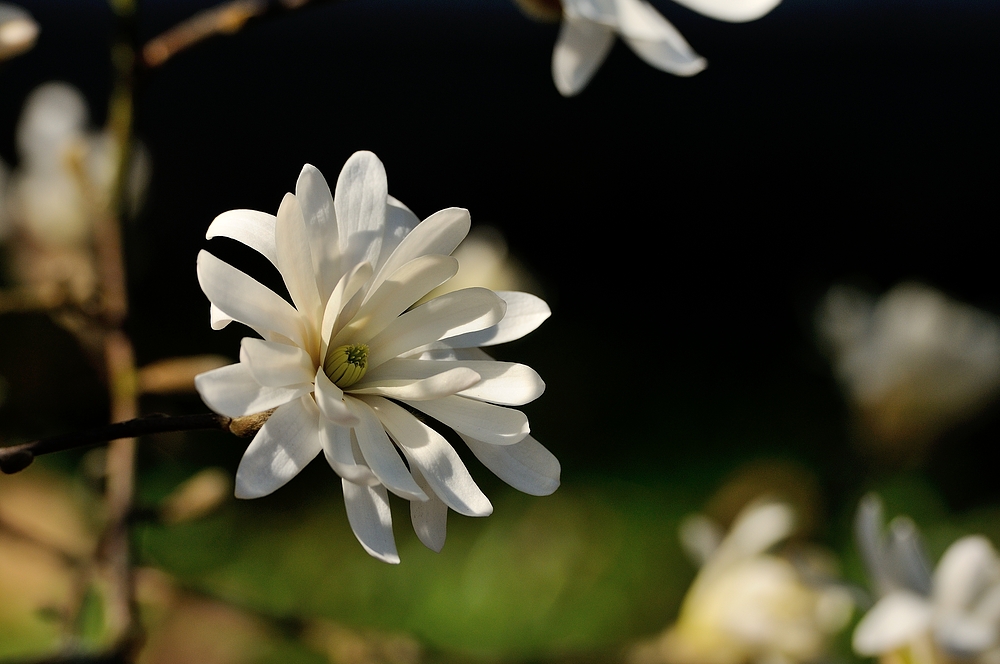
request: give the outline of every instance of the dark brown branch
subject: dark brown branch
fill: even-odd
[[[116,423],[87,431],[70,433],[9,447],[0,448],[0,469],[3,473],[12,474],[21,471],[32,463],[36,456],[100,444],[115,440],[159,433],[195,430],[219,430],[237,432],[233,418],[211,413],[203,414],[178,416],[152,415]],[[247,418],[237,418],[238,422]]]

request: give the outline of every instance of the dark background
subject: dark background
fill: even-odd
[[[346,0],[317,6],[201,44],[144,77],[137,93],[137,134],[152,153],[153,181],[143,213],[127,230],[132,331],[140,363],[169,356],[213,352],[235,356],[240,331],[212,332],[193,266],[198,249],[240,253],[203,239],[213,216],[234,207],[274,211],[306,161],[319,167],[331,183],[353,150],[372,149],[386,164],[391,192],[422,217],[449,205],[469,207],[473,221],[502,228],[514,254],[536,274],[554,313],[531,337],[499,352],[534,366],[548,383],[546,395],[527,408],[534,432],[563,462],[565,483],[592,473],[651,483],[685,480],[707,495],[720,478],[746,460],[772,456],[800,461],[819,476],[831,513],[849,513],[861,491],[895,469],[881,466],[851,447],[847,411],[813,335],[814,304],[833,283],[851,283],[880,293],[902,279],[917,279],[992,312],[1000,310],[995,243],[985,237],[997,219],[996,186],[1000,5],[986,1],[787,0],[765,18],[748,24],[719,23],[662,0],[654,3],[710,65],[690,80],[654,71],[619,42],[584,93],[564,100],[551,83],[550,60],[558,26],[531,22],[506,0]],[[0,69],[0,155],[14,164],[13,129],[25,96],[42,80],[66,80],[86,92],[97,124],[103,121],[109,88],[110,11],[100,1],[58,2],[22,2],[44,27],[37,48]],[[102,416],[101,390],[51,390],[54,409],[32,409],[38,394],[24,386],[24,363],[64,362],[67,382],[88,371],[80,359],[43,357],[60,333],[41,319],[5,320],[5,374],[11,385],[4,426],[28,436]],[[997,503],[994,467],[979,461],[995,447],[1000,423],[989,413],[949,438],[916,473],[935,486],[953,511]],[[147,39],[208,3],[145,2],[138,22]],[[194,397],[149,407],[203,410]],[[41,348],[39,357],[22,350],[31,342]],[[234,469],[240,449],[226,457]]]

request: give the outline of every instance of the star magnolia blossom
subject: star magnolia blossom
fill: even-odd
[[[995,663],[1000,656],[1000,557],[988,539],[977,535],[960,538],[946,550],[932,575],[919,533],[909,519],[897,518],[890,523],[887,535],[883,533],[882,505],[875,495],[869,495],[861,502],[856,523],[858,542],[870,575],[880,597],[855,628],[852,645],[859,655],[874,656],[901,653],[904,660],[920,664],[933,664],[940,659]]]
[[[641,657],[633,658],[638,662],[677,664],[741,664],[749,662],[795,662],[814,661],[823,655],[831,636],[844,627],[851,616],[852,602],[846,590],[834,584],[811,582],[791,561],[767,551],[791,535],[795,521],[792,509],[785,503],[757,502],[747,506],[736,518],[725,537],[718,525],[702,515],[691,517],[682,524],[681,537],[685,547],[702,565],[682,604],[677,622]]]
[[[453,429],[482,463],[515,488],[534,495],[549,495],[559,485],[559,461],[530,436],[526,415],[512,407],[537,399],[545,387],[538,375],[526,365],[494,361],[479,348],[519,338],[537,327],[551,313],[543,301],[529,294],[473,288],[452,292],[411,308],[414,303],[457,273],[458,263],[450,254],[467,234],[471,223],[467,209],[447,208],[420,222],[407,208],[388,195],[384,165],[370,152],[358,152],[343,167],[333,195],[319,170],[307,164],[299,176],[295,194],[286,194],[276,215],[237,209],[216,217],[206,236],[234,238],[259,252],[278,268],[293,304],[204,250],[198,255],[198,281],[211,302],[212,326],[218,330],[234,320],[249,326],[263,338],[243,338],[239,363],[198,375],[195,385],[205,402],[220,414],[237,417],[275,409],[247,449],[236,475],[236,497],[255,498],[274,492],[322,452],[341,479],[349,521],[358,540],[370,554],[388,562],[399,562],[392,533],[387,490],[410,501],[412,526],[425,546],[440,551],[445,539],[447,508],[468,516],[487,516],[493,509],[446,438],[410,412],[416,410]]]
[[[638,56],[657,69],[682,76],[691,76],[703,70],[707,64],[690,46],[676,29],[645,0],[563,0],[563,21],[553,55],[552,69],[555,86],[564,97],[576,95],[587,85],[610,51],[616,35],[620,36]],[[781,0],[677,0],[680,4],[709,17],[731,22],[742,22],[757,19],[772,10]]]

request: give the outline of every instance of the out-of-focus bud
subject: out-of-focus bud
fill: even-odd
[[[785,503],[757,501],[749,505],[736,517],[728,533],[703,514],[691,517],[681,525],[681,541],[702,567],[684,599],[677,622],[658,638],[636,646],[628,653],[631,664],[744,664],[772,662],[805,662],[822,659],[832,636],[848,625],[854,604],[848,591],[832,581],[829,570],[831,558],[802,549],[796,559],[768,552],[791,535],[795,525],[794,511]],[[808,553],[822,561],[803,564],[797,559]]]
[[[561,0],[513,0],[519,9],[527,16],[535,20],[546,22],[559,22],[562,18],[563,13]]]
[[[0,3],[0,61],[16,56],[32,48],[36,42],[39,32],[39,26],[28,12],[19,7],[5,3]]]
[[[142,367],[138,372],[139,392],[145,394],[163,394],[195,391],[194,378],[198,374],[224,366],[231,363],[230,359],[216,355],[200,355],[188,357],[171,358],[155,362]]]
[[[515,259],[509,255],[507,243],[500,231],[490,226],[478,226],[473,228],[465,239],[452,254],[459,261],[459,269],[456,275],[439,287],[429,293],[420,301],[423,302],[448,292],[473,287],[483,287],[495,291],[520,291],[541,295],[538,284],[528,271]]]
[[[233,481],[225,471],[217,468],[208,468],[197,473],[179,486],[160,503],[160,515],[163,522],[170,525],[202,518],[216,509],[233,494]]]
[[[833,287],[818,310],[817,325],[820,338],[830,351],[834,372],[871,439],[885,451],[897,456],[913,456],[951,427],[975,414],[995,397],[1000,387],[1000,318],[951,299],[930,287],[906,282],[894,288],[877,300],[851,288]]]

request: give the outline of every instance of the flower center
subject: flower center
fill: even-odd
[[[361,379],[366,374],[369,349],[366,344],[350,344],[329,350],[324,363],[324,371],[333,383],[342,389],[349,387]]]

